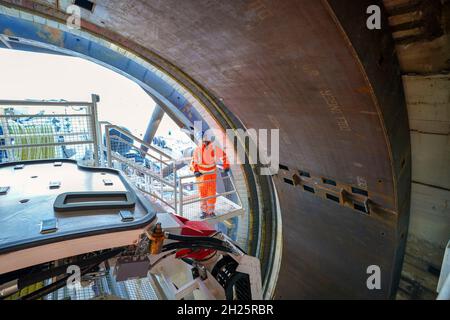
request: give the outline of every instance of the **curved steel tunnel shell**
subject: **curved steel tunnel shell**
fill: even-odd
[[[187,0],[180,2],[174,0],[156,1],[113,1],[97,1],[102,16],[91,15],[82,27],[138,52],[149,49],[175,65],[219,101],[248,128],[280,128],[280,162],[292,170],[305,170],[319,176],[367,189],[372,202],[387,212],[386,216],[374,217],[317,197],[284,182],[281,175],[274,178],[280,201],[283,223],[283,256],[275,298],[386,298],[394,296],[400,272],[408,215],[410,187],[410,148],[406,110],[398,67],[389,30],[371,31],[365,28],[366,10],[371,1],[362,0],[350,5],[348,1],[285,0],[281,1],[254,0],[250,1],[233,0],[224,2]],[[382,290],[369,291],[366,286],[368,265],[380,265],[382,272]],[[31,1],[18,1],[19,5],[40,11]],[[169,66],[168,71],[175,75],[178,71]],[[50,9],[45,14],[55,14]]]

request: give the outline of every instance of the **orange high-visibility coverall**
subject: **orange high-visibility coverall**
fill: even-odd
[[[201,176],[196,178],[198,184],[200,198],[206,198],[216,196],[216,186],[217,172],[216,172],[218,160],[221,160],[225,170],[230,168],[228,159],[224,151],[211,143],[207,145],[202,142],[202,145],[197,147],[194,151],[190,169],[194,172],[198,171],[203,174]],[[201,200],[201,211],[209,215],[214,213],[215,209],[216,197],[204,200]]]

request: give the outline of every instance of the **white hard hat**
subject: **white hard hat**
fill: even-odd
[[[214,142],[215,138],[214,134],[213,134],[212,130],[207,130],[203,135],[203,139],[201,140],[208,142]]]

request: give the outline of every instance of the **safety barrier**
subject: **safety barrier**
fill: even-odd
[[[44,101],[34,101],[0,100],[0,163],[47,159],[75,159],[86,165],[99,165],[99,132],[96,104],[99,96],[92,95],[92,102]]]
[[[176,159],[166,152],[141,140],[122,128],[108,123],[100,123],[105,137],[104,144],[101,148],[104,162],[110,167],[120,170],[144,193],[150,197],[152,201],[166,211],[178,214],[192,220],[198,220],[208,204],[215,203],[215,211],[216,217],[210,220],[214,222],[227,220],[244,213],[242,203],[233,181],[232,176],[224,173],[220,170],[216,173],[217,178],[212,181],[196,179],[194,175],[189,174],[185,175],[180,175],[180,169],[188,164],[187,159]],[[199,191],[214,185],[216,190],[215,194],[206,196],[201,196]],[[185,165],[179,165],[183,160]]]
[[[122,128],[115,125],[107,124],[104,127],[105,142],[104,140],[105,159],[108,166],[122,171],[128,178],[132,182],[143,192],[149,195],[155,203],[160,205],[164,208],[169,211],[175,212],[177,208],[176,191],[176,182],[177,178],[176,161],[169,155],[155,147],[134,136]]]
[[[198,220],[203,211],[207,213],[209,211],[214,212],[216,216],[213,220],[223,221],[239,215],[243,213],[241,200],[235,186],[231,175],[223,173],[219,169],[211,179],[208,179],[208,174],[200,179],[196,179],[194,175],[180,177],[178,185],[180,204],[178,210],[179,214],[191,220]],[[201,188],[206,195],[202,195]],[[218,189],[214,193],[212,189]],[[212,196],[208,194],[213,194]]]
[[[187,165],[186,159],[176,159],[167,151],[147,143],[120,127],[106,122],[98,122],[97,109],[98,96],[92,95],[92,102],[44,101],[30,101],[0,100],[0,162],[15,162],[44,159],[75,159],[85,165],[113,167],[121,171],[144,193],[148,195],[152,201],[166,211],[173,212],[197,220],[208,205],[215,203],[216,219],[221,220],[229,219],[243,212],[241,200],[230,175],[224,175],[219,170],[215,181],[197,181],[193,175],[180,173],[181,169]],[[200,195],[200,189],[205,190],[214,185],[218,192]]]

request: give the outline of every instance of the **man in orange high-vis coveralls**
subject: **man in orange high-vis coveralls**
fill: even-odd
[[[201,144],[194,150],[193,156],[191,164],[191,169],[194,173],[196,178],[200,198],[202,199],[200,203],[202,212],[201,219],[207,219],[205,218],[215,217],[216,191],[217,168],[218,160],[222,161],[223,168],[227,174],[230,170],[230,166],[225,152],[219,147],[213,144],[214,137],[208,134],[208,131],[203,137]],[[209,199],[202,200],[207,197]]]

